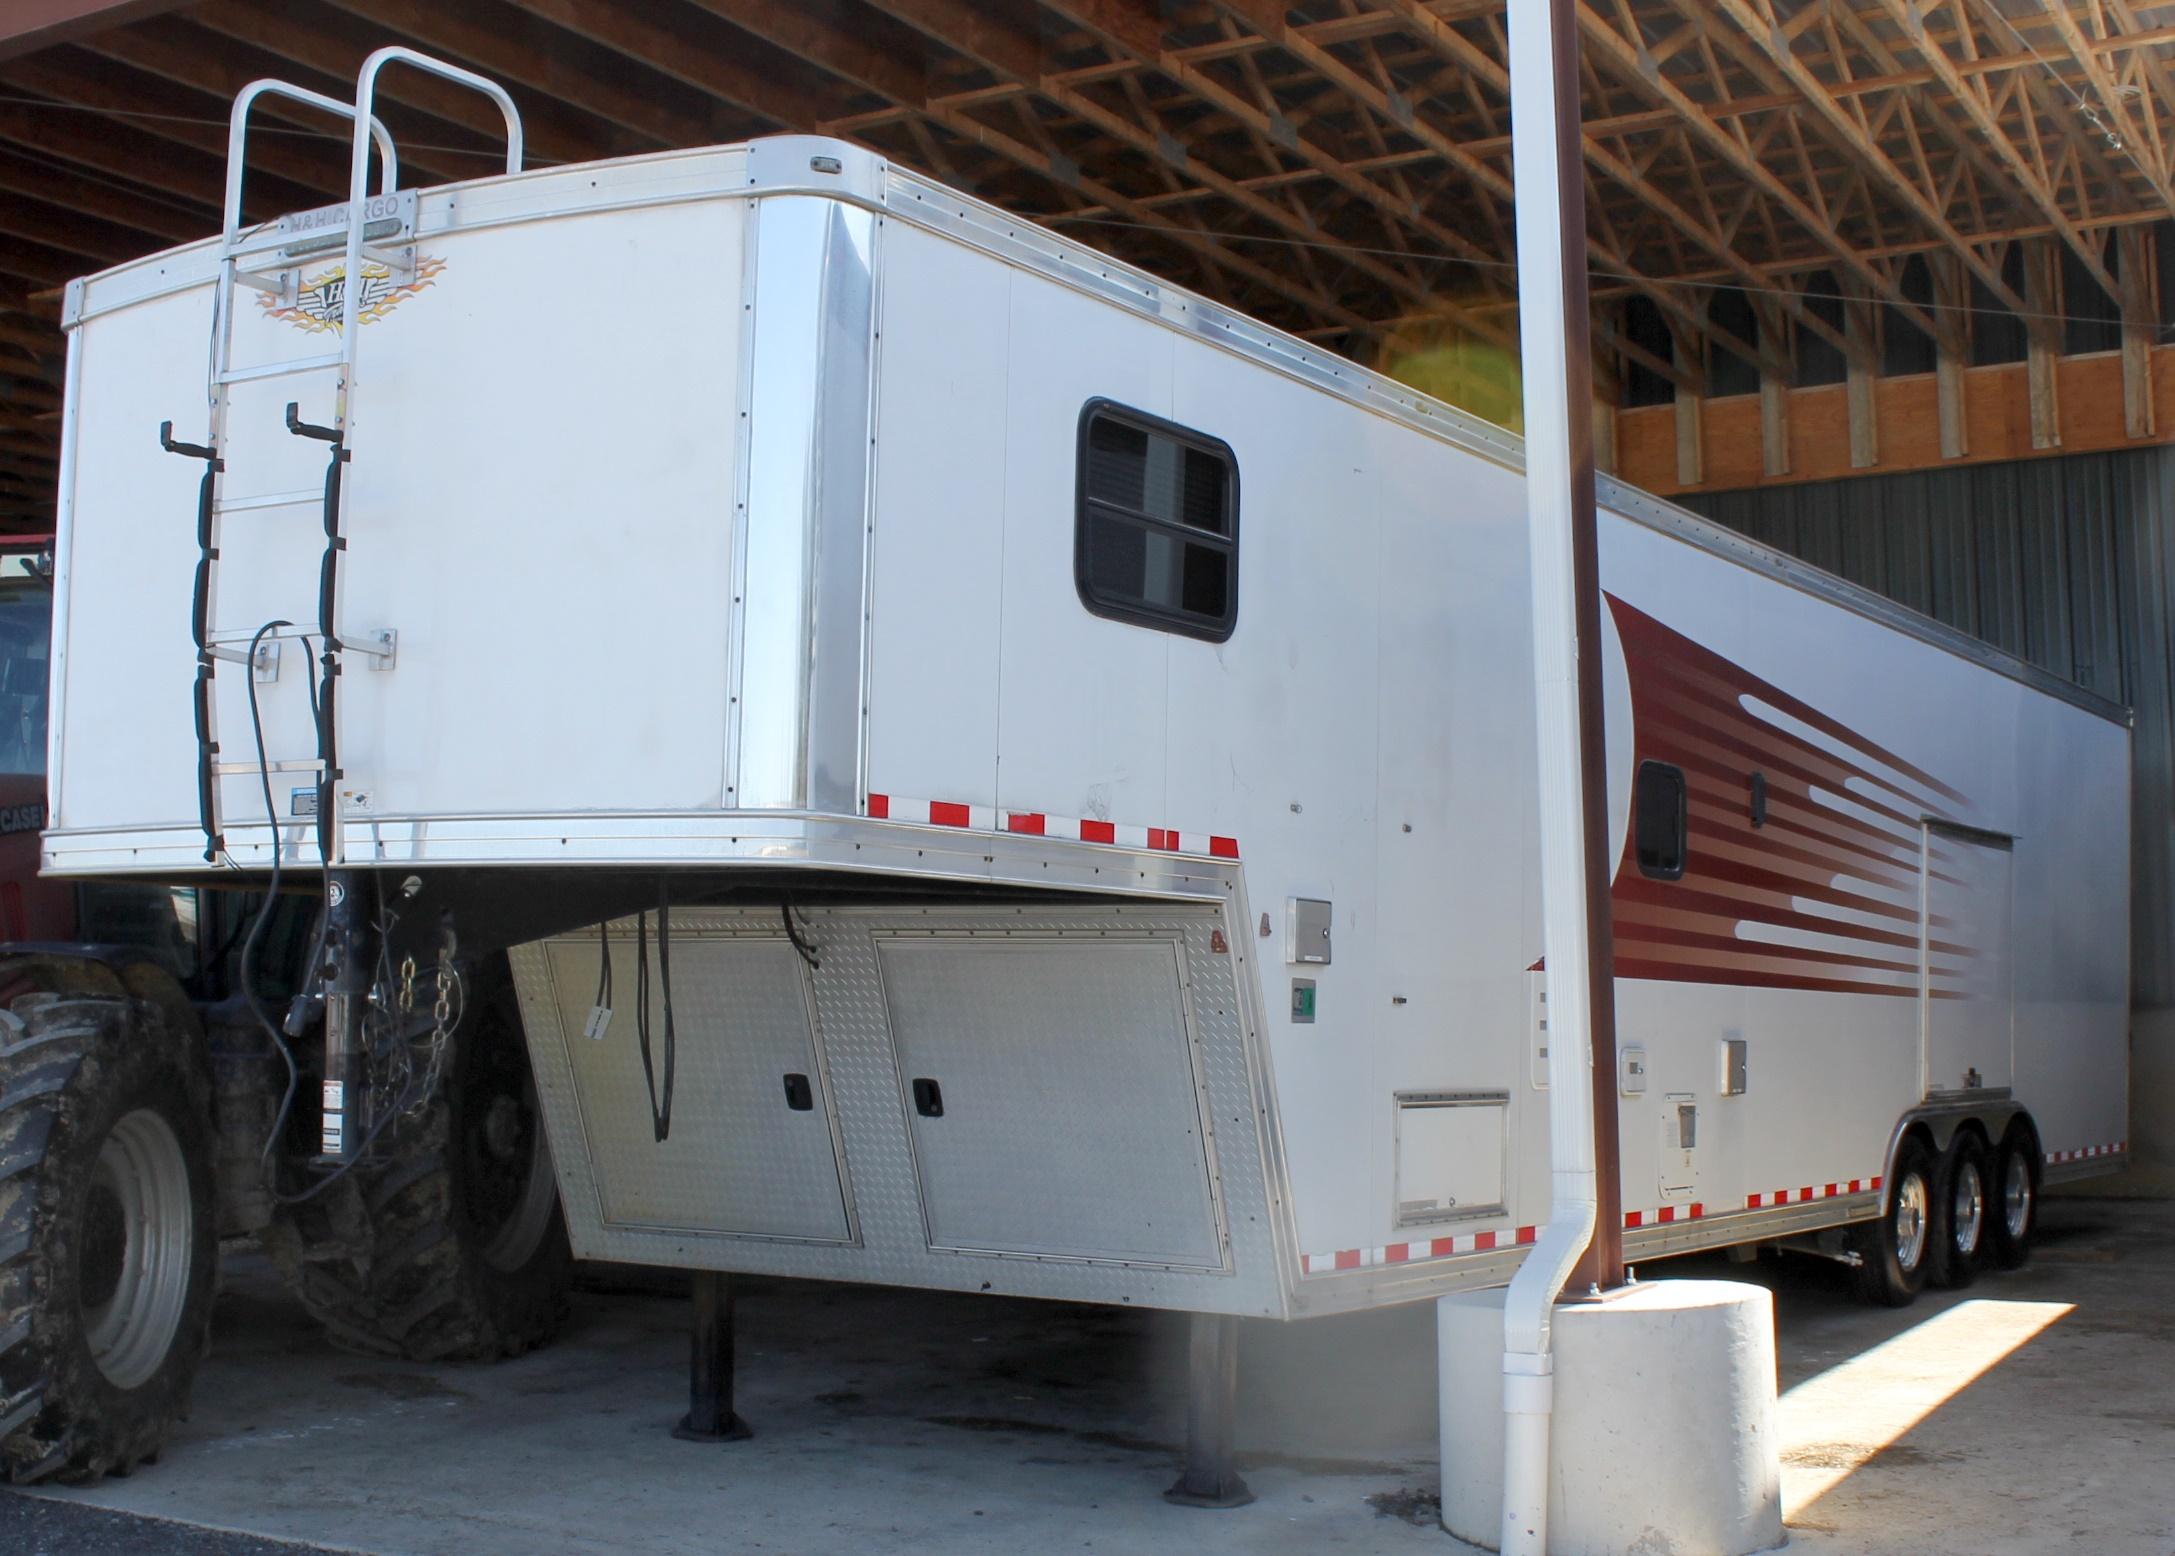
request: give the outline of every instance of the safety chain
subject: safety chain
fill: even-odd
[[[436,974],[436,996],[433,1008],[434,1025],[431,1039],[434,1052],[441,1047],[450,1035],[451,1021],[451,997],[455,975],[453,965],[455,938],[450,925],[443,932]]]
[[[411,1110],[411,1115],[420,1116],[438,1090],[455,1020],[452,1003],[453,992],[459,976],[455,968],[457,944],[455,933],[450,922],[443,926],[434,979],[434,998],[424,1077]],[[414,964],[412,956],[403,970],[405,978]]]

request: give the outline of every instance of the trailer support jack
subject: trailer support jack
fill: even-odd
[[[733,1409],[734,1377],[734,1298],[729,1274],[700,1270],[692,1274],[690,1409],[671,1433],[678,1440],[706,1442],[730,1442],[752,1438],[752,1429]]]
[[[1196,1313],[1191,1315],[1185,1460],[1179,1480],[1164,1493],[1166,1500],[1182,1506],[1225,1509],[1247,1505],[1256,1499],[1235,1468],[1234,1457],[1239,1320],[1231,1315]]]

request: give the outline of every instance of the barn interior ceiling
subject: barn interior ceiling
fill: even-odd
[[[344,97],[370,48],[404,41],[502,80],[522,105],[535,161],[572,161],[791,130],[840,134],[1173,279],[1500,417],[1515,412],[1516,282],[1502,0],[606,0],[203,0],[182,4],[12,0],[0,31],[0,521],[19,529],[51,523],[62,357],[57,288],[73,277],[216,229],[229,98],[268,73]],[[1686,472],[1682,407],[1707,400],[2018,361],[2099,345],[2118,358],[2122,393],[2104,411],[2128,437],[2153,436],[2161,225],[2175,216],[2175,2],[2144,0],[1579,0],[1589,244],[1600,382],[1613,405],[1677,405],[1676,469]],[[441,81],[397,71],[380,88],[413,181],[457,179],[492,169],[492,110]],[[345,192],[345,136],[301,109],[261,146],[249,187],[252,217],[324,203]],[[2033,366],[2028,391],[2058,443],[2054,367]],[[1851,398],[1847,432],[1874,437],[1878,400]]]

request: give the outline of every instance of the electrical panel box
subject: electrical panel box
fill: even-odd
[[[1740,1036],[1730,1035],[1723,1038],[1720,1044],[1720,1070],[1718,1090],[1721,1096],[1742,1096],[1748,1090],[1747,1040]]]
[[[1696,1183],[1695,1153],[1698,1141],[1698,1111],[1696,1099],[1691,1093],[1667,1093],[1660,1115],[1659,1190],[1664,1199],[1692,1194]]]
[[[1332,904],[1326,900],[1295,897],[1290,899],[1288,907],[1288,958],[1293,964],[1328,965],[1332,959]]]
[[[1620,1090],[1624,1096],[1643,1096],[1647,1089],[1647,1053],[1643,1045],[1632,1045],[1621,1048],[1619,1056]]]

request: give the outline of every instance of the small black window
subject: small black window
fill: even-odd
[[[1682,877],[1686,864],[1687,826],[1687,793],[1684,773],[1678,766],[1647,760],[1637,769],[1634,797],[1634,837],[1638,867],[1643,875],[1671,881]]]
[[[1075,571],[1080,597],[1092,612],[1118,620],[1220,642],[1232,636],[1237,612],[1238,476],[1232,452],[1221,441],[1098,399],[1085,406],[1080,423]]]

